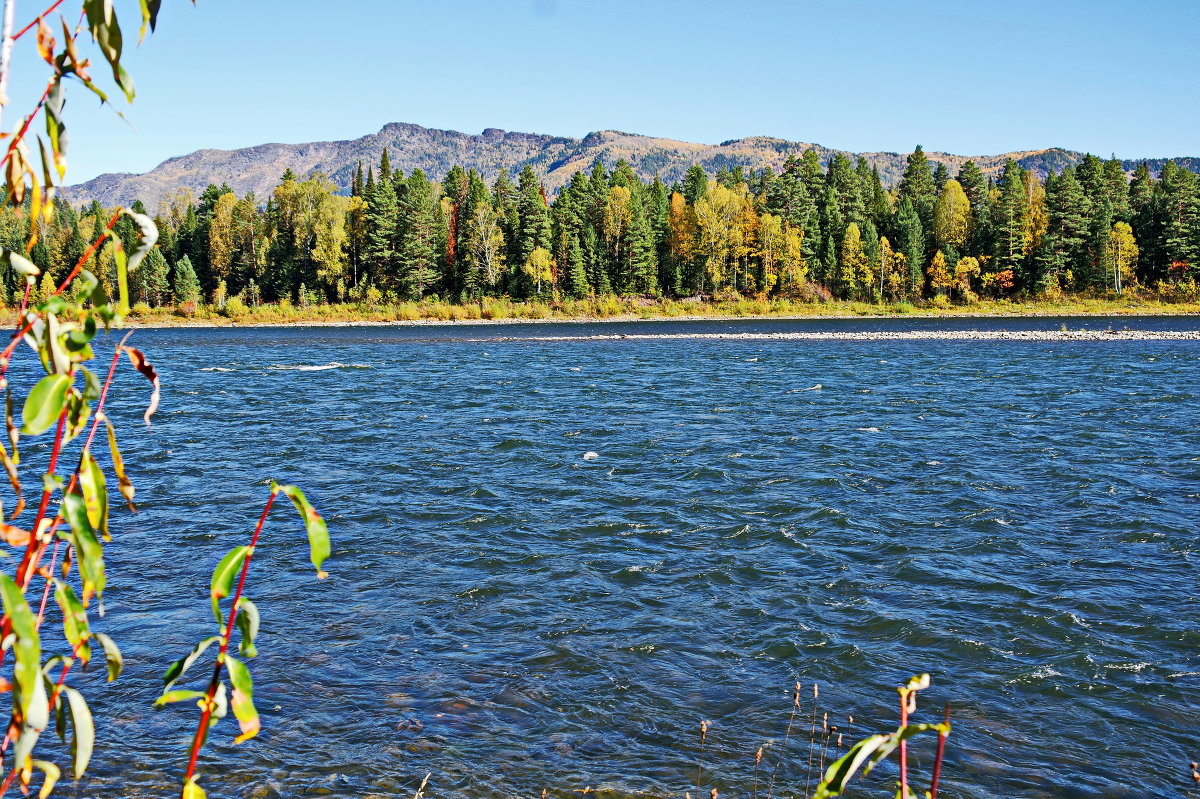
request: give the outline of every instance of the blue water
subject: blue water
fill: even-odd
[[[141,503],[138,516],[120,515],[109,556],[108,616],[98,625],[124,645],[128,673],[110,686],[95,671],[81,680],[101,726],[91,775],[65,796],[166,796],[182,771],[196,710],[188,705],[152,711],[163,669],[213,627],[206,600],[211,567],[252,528],[270,478],[299,483],[328,518],[335,545],[326,582],[314,581],[297,519],[280,509],[268,525],[251,570],[248,592],[264,615],[259,657],[252,664],[264,732],[236,748],[232,717],[216,726],[200,764],[209,797],[411,796],[428,772],[427,797],[577,796],[587,787],[604,796],[696,794],[698,723],[712,720],[701,762],[703,795],[752,796],[755,750],[766,744],[762,776],[779,761],[775,796],[804,796],[813,682],[820,684],[819,712],[853,738],[896,725],[895,686],[919,671],[933,675],[917,719],[934,721],[949,701],[954,722],[941,794],[952,798],[1185,796],[1200,747],[1196,515],[1200,493],[1200,345],[1188,342],[656,341],[533,342],[507,339],[530,335],[838,329],[1196,329],[1197,319],[1102,319],[705,322],[139,331],[134,338],[164,375],[163,406],[150,433],[138,428],[145,388],[136,374],[122,376],[114,412]],[[802,713],[784,750],[794,681],[804,682]],[[858,795],[886,796],[895,770],[881,769]],[[918,785],[926,783],[932,750],[917,745]]]

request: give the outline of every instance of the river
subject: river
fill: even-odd
[[[128,672],[111,686],[94,670],[82,680],[100,725],[93,775],[63,795],[159,796],[181,775],[196,708],[150,709],[164,668],[212,630],[207,578],[222,553],[245,540],[273,478],[301,485],[327,517],[334,542],[328,581],[313,580],[298,519],[281,508],[268,524],[247,583],[264,621],[253,671],[263,733],[235,748],[232,718],[214,728],[200,768],[209,797],[411,796],[429,772],[428,798],[571,796],[696,795],[699,722],[711,720],[699,776],[704,795],[752,796],[755,750],[766,745],[760,779],[778,766],[775,796],[804,795],[813,682],[820,685],[819,712],[853,738],[895,726],[896,686],[921,671],[933,676],[916,720],[936,721],[949,701],[953,726],[942,797],[1179,797],[1190,787],[1189,760],[1200,757],[1200,634],[1197,630],[1200,344],[1184,341],[1044,342],[701,340],[688,333],[841,330],[1197,329],[1196,318],[747,321],[138,331],[135,337],[164,377],[163,403],[151,432],[139,427],[145,390],[136,373],[122,376],[114,409],[141,507],[116,519],[104,629],[124,646]],[[521,338],[649,332],[680,334],[664,340],[530,341]],[[803,682],[802,709],[787,747],[783,746],[795,681]],[[895,772],[882,767],[860,795],[885,796]],[[916,744],[917,785],[926,785],[931,749]]]

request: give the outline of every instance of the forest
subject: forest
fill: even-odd
[[[814,151],[789,159],[780,171],[723,170],[711,176],[694,165],[679,185],[642,181],[624,161],[579,172],[551,199],[530,167],[487,184],[476,171],[452,167],[440,181],[390,168],[386,149],[379,164],[358,165],[348,196],[320,173],[301,177],[287,171],[269,197],[237,196],[226,187],[208,186],[199,197],[178,189],[154,210],[161,240],[133,278],[133,297],[151,307],[241,304],[364,302],[374,304],[431,299],[467,304],[488,297],[539,299],[616,295],[642,297],[779,297],[815,301],[971,303],[981,298],[1095,296],[1148,288],[1169,299],[1198,299],[1192,267],[1200,262],[1200,179],[1169,161],[1155,177],[1144,164],[1129,178],[1118,161],[1090,157],[1042,180],[1010,159],[997,176],[987,176],[970,160],[954,175],[916,148],[898,185],[889,190],[865,160],[836,155],[824,166]],[[44,271],[43,292],[66,273],[103,231],[113,212],[94,203],[77,209],[60,198],[53,219],[30,231],[28,208],[0,213],[0,247],[24,248],[33,233],[31,260]],[[111,279],[115,256],[110,245],[100,253],[100,279]],[[2,275],[6,301],[23,285],[19,275]],[[115,222],[121,239],[134,239],[127,215]]]

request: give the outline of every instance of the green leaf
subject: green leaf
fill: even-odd
[[[119,676],[123,669],[123,656],[116,644],[108,635],[101,633],[93,633],[92,637],[101,644],[105,655],[109,682],[113,681]]]
[[[80,369],[84,376],[85,384],[83,395],[88,402],[92,402],[98,400],[102,390],[102,385],[98,376],[92,371],[86,367],[81,366]]]
[[[194,778],[187,781],[183,787],[181,799],[206,799],[206,793],[198,784]]]
[[[163,678],[164,686],[164,691],[169,691],[195,662],[212,644],[220,642],[221,636],[211,636],[199,642],[185,658],[175,661],[168,669]]]
[[[200,699],[204,697],[205,693],[200,691],[176,689],[166,692],[156,699],[154,703],[155,707],[161,707],[167,704],[185,701],[193,699]]]
[[[225,683],[223,681],[218,684],[216,693],[213,698],[213,709],[210,718],[209,727],[213,726],[216,722],[225,717],[228,713],[229,708],[228,693]]]
[[[254,549],[249,546],[241,546],[232,550],[223,557],[214,571],[211,582],[210,591],[210,597],[214,615],[219,626],[223,623],[223,618],[220,612],[219,600],[229,596],[232,592],[234,581],[238,576],[244,562]]]
[[[98,598],[102,598],[106,582],[103,548],[89,520],[83,494],[77,488],[63,495],[62,514],[72,528],[71,541],[78,558],[78,563],[83,591],[82,602],[87,607],[93,592]]]
[[[45,775],[43,783],[38,795],[40,799],[47,799],[51,794],[53,789],[57,782],[61,777],[61,770],[54,764],[48,761],[42,760],[32,760],[31,765],[41,771]]]
[[[23,719],[18,736],[15,741],[13,748],[13,763],[24,763],[31,753],[41,733],[49,723],[49,706],[46,689],[43,680],[38,679],[35,684],[33,692],[28,707],[28,715]]]
[[[68,686],[62,686],[62,692],[67,697],[73,733],[71,745],[73,776],[77,779],[82,777],[91,758],[95,740],[95,732],[93,718],[86,702],[80,692]]]
[[[13,454],[12,459],[14,464],[19,464],[20,460],[18,447],[20,432],[15,422],[13,395],[10,387],[6,391],[5,418],[7,433],[13,449]]]
[[[50,142],[54,165],[60,181],[65,177],[66,165],[65,157],[67,145],[66,127],[62,117],[65,104],[65,89],[62,77],[57,77],[47,97],[44,107],[46,112],[45,117],[47,132]]]
[[[846,788],[849,781],[863,764],[867,764],[863,771],[863,775],[869,774],[872,768],[894,751],[901,742],[917,734],[927,731],[940,731],[947,728],[942,724],[911,724],[898,728],[894,733],[873,735],[854,744],[848,752],[830,766],[812,799],[827,799],[841,794]]]
[[[136,511],[133,503],[135,488],[127,476],[125,471],[123,458],[117,443],[114,427],[109,419],[105,416],[107,434],[114,472],[118,478],[120,492],[125,499],[131,511]]]
[[[0,574],[0,591],[5,613],[10,620],[15,638],[13,644],[16,661],[14,668],[15,689],[17,694],[17,707],[26,719],[30,713],[30,705],[41,683],[41,648],[35,618],[22,592],[13,579],[6,574]]]
[[[21,433],[28,435],[40,435],[55,425],[66,406],[68,392],[73,379],[67,374],[51,374],[39,380],[27,397],[23,408]]]
[[[111,540],[108,522],[109,504],[105,478],[100,466],[89,450],[82,454],[78,477],[78,482],[83,496],[89,522],[106,542]]]
[[[247,657],[256,657],[257,653],[255,643],[260,627],[260,616],[256,605],[243,595],[238,602],[235,623],[241,635],[239,646],[239,652]]]
[[[122,317],[129,312],[129,300],[127,258],[121,240],[114,237],[106,245],[107,251],[112,255],[116,267],[118,295],[118,306],[115,312]]]
[[[64,330],[57,316],[62,310],[52,310],[46,309],[45,318],[47,322],[47,334],[44,339],[47,349],[48,360],[53,364],[53,373],[68,374],[71,370],[71,360],[64,347]],[[53,296],[51,300],[57,300],[59,304],[64,304],[61,297]],[[49,306],[51,303],[49,299],[44,305]]]
[[[253,703],[253,682],[248,668],[240,661],[227,655],[226,662],[232,693],[231,705],[235,716],[239,723],[241,734],[235,738],[235,744],[244,742],[258,734],[261,725],[258,713]]]
[[[62,612],[64,636],[71,645],[73,650],[78,646],[78,654],[85,665],[90,662],[91,653],[89,644],[90,632],[86,608],[82,605],[71,586],[55,578],[55,600]]]
[[[83,432],[86,427],[91,411],[90,405],[86,402],[81,392],[72,387],[68,393],[66,422],[64,426],[63,445],[71,441]]]
[[[84,321],[81,329],[74,329],[67,333],[64,344],[67,350],[73,354],[73,361],[90,360],[91,354],[90,343],[96,335],[98,326],[94,316],[89,314]],[[79,357],[84,354],[88,354],[87,358]],[[97,378],[96,383],[100,383]]]
[[[156,22],[161,4],[161,0],[140,0],[140,4],[142,13],[142,23],[139,36],[139,44],[143,38],[148,24],[151,31],[156,30]]]
[[[317,571],[318,579],[324,579],[328,574],[320,569],[330,553],[330,543],[327,526],[324,520],[307,499],[302,491],[294,485],[288,485],[279,488],[291,501],[304,520],[310,545],[310,559]]]

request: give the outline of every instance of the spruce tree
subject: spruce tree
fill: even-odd
[[[534,250],[538,248],[549,250],[552,245],[550,218],[543,188],[532,168],[527,164],[519,174],[517,189],[517,212],[518,218],[517,241],[517,264],[524,264],[528,262]],[[526,284],[525,294],[530,288]]]
[[[393,185],[390,180],[374,180],[373,171],[369,170],[364,189],[367,206],[364,222],[365,227],[362,257],[364,268],[371,283],[384,288],[394,290],[398,288],[399,279],[397,234],[398,218],[398,205]]]
[[[685,174],[682,193],[688,204],[694,206],[700,198],[706,196],[708,189],[708,178],[703,168],[698,164],[692,164]]]
[[[168,303],[170,294],[169,275],[169,268],[166,260],[159,248],[155,246],[147,255],[134,274],[134,280],[136,287],[136,294],[140,300],[154,307],[158,307]]]
[[[173,271],[172,282],[172,291],[176,302],[180,304],[199,301],[200,285],[196,274],[189,257],[185,255],[177,262]]]
[[[1011,157],[1004,166],[999,184],[1000,195],[993,209],[993,222],[995,234],[994,251],[996,271],[1012,270],[1017,285],[1023,288],[1032,288],[1031,276],[1025,272],[1026,226],[1028,207],[1024,181],[1024,171]]]
[[[924,253],[926,248],[924,231],[918,214],[909,197],[904,197],[900,201],[896,217],[895,227],[897,232],[897,242],[899,250],[905,257],[908,269],[905,294],[919,300],[923,292],[925,257]]]
[[[913,153],[906,158],[906,168],[898,187],[898,197],[910,201],[920,220],[924,231],[932,230],[934,205],[936,200],[936,188],[930,164],[921,146],[917,145]]]
[[[405,181],[405,189],[400,200],[401,229],[397,256],[400,290],[403,295],[420,301],[440,281],[441,273],[437,244],[437,214],[431,185],[422,170],[416,168]]]

